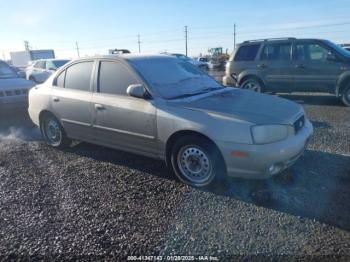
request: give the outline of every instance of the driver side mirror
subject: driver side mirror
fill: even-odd
[[[52,67],[48,69],[51,71],[56,71],[57,69]]]
[[[145,88],[142,84],[131,84],[133,85],[129,85],[126,91],[129,96],[139,98],[145,98],[149,95],[148,94]]]
[[[332,61],[335,62],[339,60],[337,58],[333,53],[329,52],[326,57],[326,58],[328,61]]]

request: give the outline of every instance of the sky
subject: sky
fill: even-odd
[[[0,0],[0,51],[1,58],[9,59],[9,52],[24,50],[24,40],[29,41],[31,49],[54,49],[57,57],[62,58],[77,58],[76,42],[78,43],[80,56],[100,54],[107,54],[110,48],[126,48],[133,52],[138,52],[138,33],[141,41],[141,52],[150,53],[168,52],[185,53],[185,26],[188,25],[188,56],[196,56],[207,53],[209,47],[222,47],[231,53],[234,45],[234,24],[236,24],[236,43],[246,40],[274,37],[302,37],[323,38],[331,40],[337,43],[350,43],[350,0],[268,0],[260,1],[246,0],[242,1],[230,0],[130,0],[125,1],[117,0],[27,0]]]

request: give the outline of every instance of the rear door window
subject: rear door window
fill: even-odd
[[[235,56],[234,61],[254,61],[258,52],[260,45],[261,44],[255,44],[251,45],[240,46]]]
[[[84,91],[90,91],[91,75],[92,75],[93,65],[93,61],[87,61],[85,62],[81,62],[74,64],[66,69],[66,73],[65,77],[64,86],[66,88],[79,90]]]
[[[267,44],[265,45],[261,54],[261,60],[266,60],[270,61],[279,60],[283,60],[288,61],[286,60],[291,60],[291,48],[292,44],[290,43],[275,43],[273,44]]]
[[[101,61],[99,71],[99,92],[102,93],[107,94],[122,95],[126,95],[126,91],[129,85],[138,84],[138,81],[128,69],[128,68],[119,62],[109,61]]]
[[[46,65],[45,61],[40,61],[36,62],[36,63],[34,67],[38,69],[44,69],[45,67],[45,63]]]

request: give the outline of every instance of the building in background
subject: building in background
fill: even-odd
[[[29,62],[32,61],[42,59],[51,59],[55,58],[55,55],[54,50],[50,49],[46,49],[44,50],[29,50],[14,52],[10,52],[11,62],[13,66],[20,68],[25,68],[27,67]]]

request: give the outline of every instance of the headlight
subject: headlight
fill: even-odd
[[[257,144],[266,144],[275,142],[280,141],[287,138],[289,136],[293,134],[294,134],[294,130],[292,126],[288,125],[256,125],[251,128],[252,135],[254,143]]]

